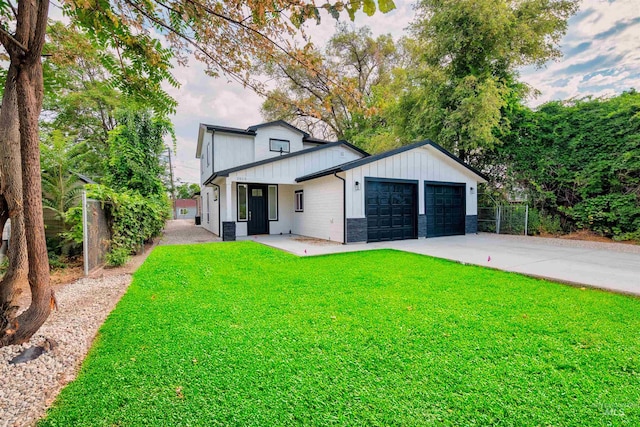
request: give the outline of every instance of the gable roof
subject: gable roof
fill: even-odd
[[[301,182],[345,171],[370,163],[392,156],[424,146],[431,146],[471,172],[484,180],[489,180],[486,176],[474,168],[463,162],[441,146],[430,140],[428,139],[417,142],[378,154],[355,160],[330,168],[300,177],[296,178],[296,182]]]
[[[361,154],[366,157],[371,155],[369,153],[343,140],[333,142],[306,149],[279,156],[269,158],[238,166],[215,172],[206,180],[204,181],[203,185],[207,185],[218,177],[222,177],[229,176],[230,173],[278,161],[302,155],[329,148],[337,147],[343,145]]]
[[[294,131],[300,133],[307,138],[311,137],[311,135],[294,126],[283,120],[274,121],[263,123],[251,126],[246,130],[254,132],[259,129],[264,127],[275,126],[282,126]]]

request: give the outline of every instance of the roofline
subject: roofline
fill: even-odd
[[[204,125],[208,131],[237,134],[245,135],[250,136],[255,136],[256,132],[252,130],[248,129],[243,129],[223,126],[213,125]]]
[[[298,128],[283,120],[277,120],[273,121],[267,122],[247,127],[247,131],[255,131],[260,128],[269,126],[278,125],[282,126],[287,127],[300,133],[306,138],[311,137],[310,134]]]
[[[427,139],[391,150],[375,155],[345,163],[334,167],[296,178],[296,182],[302,182],[318,178],[339,172],[343,172],[360,166],[392,156],[407,151],[424,146],[431,146],[470,171],[484,180],[489,181],[485,175],[463,162],[445,149],[431,140]]]
[[[310,137],[303,137],[303,142],[306,142],[320,144],[326,144],[332,142],[332,141],[325,140],[312,137],[313,136],[308,136]]]
[[[337,147],[343,145],[365,156],[370,156],[370,154],[363,150],[345,141],[341,140],[298,151],[291,153],[254,162],[215,172],[208,178],[204,181],[203,185],[207,185],[209,184],[218,177],[222,177],[227,176],[231,173],[242,170],[281,160],[290,158],[328,148]]]

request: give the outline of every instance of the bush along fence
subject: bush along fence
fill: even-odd
[[[166,195],[144,197],[133,191],[118,192],[104,185],[87,185],[83,206],[74,208],[69,212],[68,219],[73,225],[71,233],[74,240],[78,243],[83,243],[85,248],[85,273],[98,266],[94,260],[103,260],[108,266],[119,266],[125,264],[130,256],[138,252],[143,248],[144,244],[160,234],[166,221],[170,218],[170,202]],[[101,214],[99,210],[103,210],[104,222],[99,218]],[[103,230],[105,223],[107,230]]]

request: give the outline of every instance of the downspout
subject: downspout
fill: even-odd
[[[343,244],[345,244],[346,246],[347,240],[347,229],[346,208],[346,180],[343,178],[338,176],[337,173],[339,172],[334,172],[334,176],[339,179],[343,182]]]
[[[222,228],[221,213],[221,209],[220,196],[221,198],[220,186],[216,184],[211,183],[211,185],[217,187],[218,191],[218,212],[219,232],[219,237],[222,237]]]

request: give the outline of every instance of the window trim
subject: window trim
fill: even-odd
[[[291,144],[289,140],[280,139],[276,138],[270,138],[269,141],[269,149],[271,152],[275,152],[290,153],[291,148],[290,144]],[[276,150],[272,148],[272,142],[274,142],[275,141],[281,142],[285,142],[289,145],[287,150],[279,150],[281,149]]]
[[[304,199],[303,190],[296,190],[294,194],[294,199],[295,203],[294,204],[294,211],[297,212],[304,212]]]
[[[279,214],[278,189],[278,185],[270,184],[267,187],[267,199],[268,220],[271,221],[278,221],[279,219]],[[275,188],[275,219],[271,218],[271,212],[270,205],[271,199],[270,194],[270,190],[272,187]]]
[[[240,222],[248,222],[248,208],[249,210],[248,203],[249,196],[248,189],[248,184],[237,184],[236,196],[237,214],[237,221]],[[244,187],[245,189],[245,205],[246,203],[245,217],[244,219],[240,218],[240,190],[239,192],[240,187]]]

